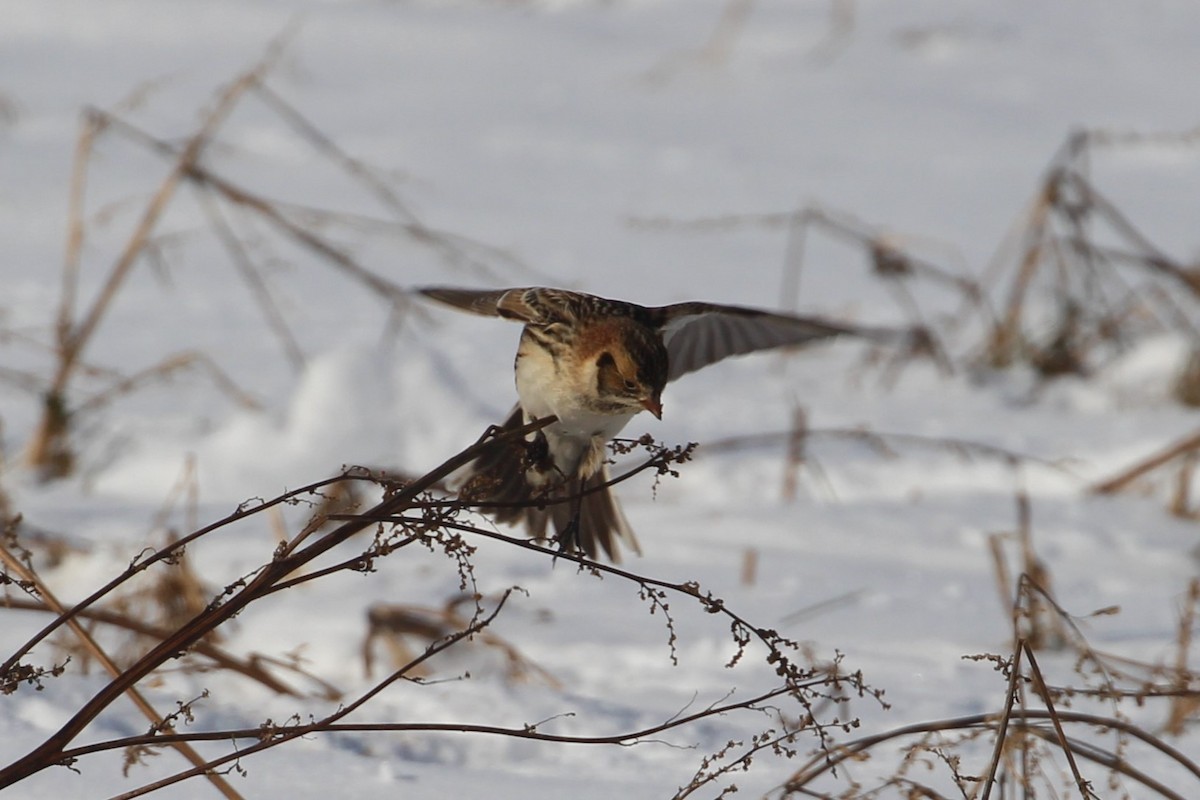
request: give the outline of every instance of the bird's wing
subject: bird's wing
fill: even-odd
[[[416,290],[419,294],[463,311],[485,316],[510,316],[511,312],[507,314],[501,311],[502,305],[510,295],[517,299],[527,290],[521,289],[481,290],[464,289],[449,287],[427,287]]]
[[[844,334],[861,334],[862,329],[812,317],[800,317],[747,308],[696,302],[691,302],[649,309],[659,320],[669,360],[668,382],[731,356],[777,347],[800,345],[816,340]]]
[[[542,325],[574,319],[577,313],[576,306],[585,295],[563,290],[540,288],[518,288],[495,290],[476,290],[447,287],[427,287],[417,290],[419,294],[466,312],[487,316],[495,316],[535,325]]]

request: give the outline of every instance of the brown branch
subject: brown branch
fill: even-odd
[[[191,731],[166,734],[146,734],[87,744],[65,752],[63,757],[75,759],[94,754],[129,747],[163,746],[176,742],[231,742],[247,739],[257,740],[257,744],[215,759],[207,765],[210,769],[300,737],[321,733],[412,732],[486,734],[562,744],[632,746],[664,732],[684,727],[702,719],[720,716],[734,711],[760,708],[761,704],[792,692],[790,688],[778,687],[743,701],[710,707],[689,715],[679,716],[645,728],[616,734],[587,736],[544,733],[534,725],[510,727],[464,723],[415,722],[411,723],[345,723],[337,721],[437,652],[483,630],[495,613],[466,630],[456,633],[449,642],[437,643],[437,651],[424,653],[382,681],[347,707],[324,719],[304,724],[209,731]],[[131,799],[200,773],[190,772],[168,777],[161,782],[119,796]],[[785,738],[801,732],[797,729],[787,734]]]
[[[168,638],[152,648],[97,693],[55,732],[23,757],[0,770],[0,789],[12,785],[62,760],[64,750],[94,719],[128,688],[135,685],[161,665],[241,612],[244,608],[271,591],[272,587],[300,568],[332,549],[372,523],[369,518],[348,521],[302,548],[286,555],[281,554],[260,568],[254,576],[229,588],[231,594],[221,602],[215,602]],[[450,474],[472,461],[501,438],[518,438],[551,424],[557,418],[550,416],[512,430],[500,432],[459,453],[419,479],[399,489],[376,506],[374,514],[379,516],[401,512],[417,497]],[[183,544],[211,530],[212,526],[194,533],[157,552],[137,566],[144,569],[147,563],[167,557],[164,552],[174,552]],[[255,512],[263,510],[268,504],[256,506]],[[59,617],[71,618],[69,612]]]
[[[1096,494],[1114,494],[1123,490],[1141,477],[1176,458],[1200,449],[1200,431],[1189,435],[1147,458],[1126,469],[1114,476],[1091,486],[1089,491]]]

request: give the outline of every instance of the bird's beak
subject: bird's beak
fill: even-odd
[[[642,405],[658,419],[662,419],[662,406],[661,401],[658,395],[653,395],[642,400]]]

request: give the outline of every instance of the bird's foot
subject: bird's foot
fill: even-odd
[[[539,431],[534,437],[526,441],[523,457],[524,466],[526,470],[535,470],[542,473],[557,471],[557,467],[551,457],[548,441],[544,435]]]
[[[580,527],[578,516],[575,516],[565,527],[557,532],[556,539],[556,543],[559,551],[563,553],[572,554],[582,554],[579,549],[578,544],[578,535]]]

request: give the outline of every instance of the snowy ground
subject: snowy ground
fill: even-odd
[[[294,31],[267,84],[343,150],[373,169],[427,226],[463,237],[474,263],[354,221],[312,226],[394,284],[557,285],[653,304],[693,298],[813,311],[872,324],[901,324],[905,312],[869,273],[861,250],[828,236],[810,236],[798,297],[781,297],[793,239],[754,215],[787,214],[810,205],[849,215],[967,276],[980,274],[1034,194],[1044,169],[1073,129],[1158,133],[1195,129],[1200,9],[1189,3],[753,2],[743,23],[706,50],[726,3],[693,0],[515,3],[6,1],[0,5],[0,419],[1,489],[28,523],[84,546],[42,575],[65,601],[86,596],[147,545],[222,516],[248,497],[270,497],[356,463],[422,473],[462,449],[509,409],[515,326],[419,307],[394,318],[377,296],[244,213],[234,219],[308,361],[294,370],[188,188],[156,227],[158,261],[140,259],[85,354],[88,364],[133,373],[183,351],[203,352],[260,405],[244,409],[195,371],[121,397],[79,420],[80,471],[68,480],[40,485],[19,460],[38,418],[37,398],[10,370],[49,380],[74,150],[84,107],[108,109],[173,145],[191,136],[219,88],[258,60],[272,37]],[[1011,619],[996,586],[990,536],[1016,529],[1018,491],[1031,496],[1033,542],[1053,577],[1056,600],[1074,615],[1118,605],[1121,613],[1079,622],[1093,647],[1151,663],[1173,662],[1178,613],[1196,569],[1196,525],[1167,515],[1163,493],[1097,498],[1086,487],[1194,430],[1197,416],[1169,396],[1188,343],[1166,334],[1141,341],[1082,377],[1041,384],[1025,371],[944,375],[928,363],[910,362],[894,381],[853,342],[726,363],[668,388],[663,422],[638,418],[628,431],[668,443],[701,442],[700,456],[655,491],[644,475],[619,490],[646,554],[629,568],[673,582],[697,580],[749,620],[809,644],[819,661],[838,653],[892,704],[853,701],[864,734],[912,723],[1000,709],[1005,678],[963,655],[1010,652]],[[518,727],[563,715],[542,729],[577,736],[631,731],[766,685],[771,670],[751,657],[731,671],[728,625],[677,601],[678,663],[672,666],[665,625],[630,587],[481,541],[476,569],[485,592],[523,587],[494,629],[559,682],[507,683],[499,657],[482,647],[449,656],[434,675],[471,679],[393,687],[366,710],[372,721],[462,721]],[[314,737],[247,760],[232,784],[247,797],[671,797],[712,750],[771,724],[761,716],[726,715],[634,747],[559,745],[459,735],[362,734]],[[290,593],[238,619],[224,647],[277,655],[301,649],[312,670],[352,695],[369,687],[359,656],[368,606],[382,601],[439,605],[458,589],[444,558],[398,554],[369,575],[340,576]],[[387,219],[372,192],[337,168],[259,95],[240,102],[203,163],[271,200]],[[1196,259],[1200,149],[1154,138],[1093,153],[1093,180],[1168,255]],[[80,309],[87,306],[169,164],[111,130],[99,137],[90,167]],[[233,729],[336,707],[274,695],[225,673],[171,674],[146,691],[160,709],[201,694],[195,726]],[[704,452],[703,443],[789,430],[796,405],[815,429],[856,429],[977,442],[1030,457],[1018,467],[925,444],[897,444],[889,457],[854,439],[814,436],[795,499],[783,499],[786,443]],[[103,684],[94,667],[0,699],[0,766],[39,743]],[[171,752],[123,777],[117,755],[40,773],[13,791],[26,798],[111,797],[183,767]],[[198,572],[215,591],[268,558],[276,540],[261,521],[194,552]],[[763,759],[736,783],[754,797],[785,781],[796,763]],[[1141,751],[1129,755],[1184,796],[1200,796],[1200,780]],[[87,741],[144,731],[143,718],[122,704],[83,736]],[[42,624],[28,612],[7,612],[0,627],[0,655],[7,655]],[[918,283],[917,298],[935,325],[957,308],[953,298]],[[1044,653],[1050,682],[1082,684],[1070,653]],[[876,781],[895,765],[891,759],[850,767],[849,777]],[[1158,732],[1166,706],[1130,707],[1135,722]],[[196,502],[165,504],[191,463]],[[216,797],[212,787],[196,780],[165,791],[171,797]],[[946,342],[958,360],[980,341],[969,330]],[[967,775],[987,768],[987,743],[968,752]],[[1200,732],[1167,741],[1195,758]],[[106,384],[93,374],[72,387],[80,399]],[[752,585],[739,579],[748,550],[759,558]],[[839,33],[834,9],[853,10],[853,25]],[[1083,765],[1103,796],[1108,771]]]

